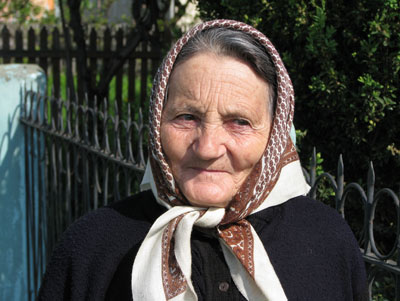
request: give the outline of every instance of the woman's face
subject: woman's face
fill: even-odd
[[[205,52],[195,55],[177,66],[170,77],[168,99],[162,114],[161,133],[161,142],[166,156],[177,184],[181,191],[192,205],[203,207],[226,207],[237,192],[242,184],[262,155],[266,146],[270,130],[271,123],[268,112],[268,85],[245,63],[235,58]]]

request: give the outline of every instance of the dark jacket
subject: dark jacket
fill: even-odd
[[[247,217],[261,239],[289,300],[367,300],[367,290],[365,270],[358,245],[348,225],[335,210],[307,197],[299,196],[280,205],[266,209]],[[88,214],[72,224],[64,234],[49,263],[39,294],[39,300],[132,300],[130,284],[133,262],[140,245],[154,221],[166,210],[156,203],[151,191],[146,191]],[[192,281],[199,300],[245,300],[234,285],[217,240],[212,233],[194,229],[192,236]]]

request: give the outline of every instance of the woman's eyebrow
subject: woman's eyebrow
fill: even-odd
[[[182,111],[191,113],[196,114],[202,114],[201,109],[197,107],[194,105],[189,104],[185,102],[186,103],[182,103],[184,104],[178,102],[173,105],[174,111]]]
[[[262,108],[257,108],[255,109],[250,106],[242,104],[236,104],[234,105],[228,105],[226,108],[226,113],[225,115],[229,117],[245,117],[250,118],[259,117],[262,111]]]
[[[247,113],[249,112],[243,111],[231,111],[224,114],[224,117],[229,118],[241,118],[252,119],[250,118],[254,115]]]

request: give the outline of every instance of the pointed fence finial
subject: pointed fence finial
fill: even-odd
[[[317,160],[316,151],[316,147],[314,146],[311,160],[310,173],[310,184],[312,187],[315,183],[316,179],[316,170]]]
[[[367,201],[370,205],[371,204],[373,203],[374,195],[375,174],[373,166],[373,162],[371,160],[369,167],[367,179]]]
[[[344,190],[344,166],[342,154],[340,154],[339,157],[338,161],[337,174],[336,185],[337,183],[337,190],[335,193],[336,205],[338,209],[342,198]]]

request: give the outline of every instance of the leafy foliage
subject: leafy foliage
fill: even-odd
[[[295,127],[305,134],[299,141],[300,155],[305,163],[314,145],[317,147],[324,159],[324,170],[332,172],[336,169],[336,161],[340,153],[344,154],[344,165],[351,181],[366,181],[368,161],[373,161],[377,177],[377,187],[387,186],[395,189],[400,183],[399,173],[400,167],[400,82],[399,78],[400,62],[400,7],[397,0],[327,1],[323,0],[301,1],[295,0],[281,1],[254,0],[215,1],[206,0],[197,2],[202,19],[225,18],[240,20],[252,25],[267,35],[278,49],[293,81],[296,95]]]
[[[0,19],[12,19],[18,23],[18,24],[22,24],[27,23],[32,20],[44,11],[38,6],[32,3],[28,0],[2,0],[0,3]]]
[[[105,25],[109,25],[109,20],[108,22],[107,14],[111,6],[115,1],[116,0],[108,0],[102,1],[101,5],[99,7],[96,2],[92,1],[84,0],[85,1],[81,1],[81,3],[80,7],[82,15],[83,23],[87,24],[91,24],[97,26]]]

